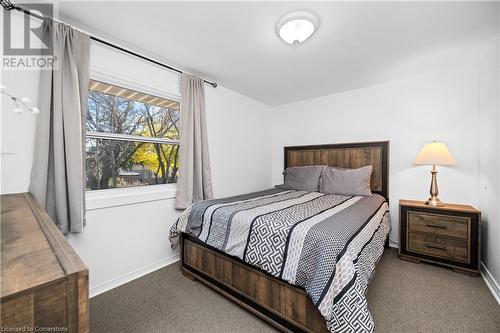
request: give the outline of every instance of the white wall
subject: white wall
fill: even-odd
[[[11,100],[2,96],[1,101],[1,111],[0,115],[1,129],[1,176],[0,183],[1,193],[8,193],[23,192],[28,189],[30,177],[29,178],[32,163],[33,143],[35,132],[36,117],[30,113],[26,112],[18,115],[13,112],[14,105]],[[7,86],[8,91],[20,97],[27,97],[33,101],[38,101],[38,86],[39,78],[38,74],[31,71],[22,71],[2,70],[0,81]]]
[[[215,89],[206,87],[206,106],[207,110],[211,166],[215,197],[221,197],[240,194],[247,192],[257,191],[271,186],[271,175],[269,171],[269,165],[271,149],[269,144],[270,136],[269,127],[270,107],[243,96],[220,86]]]
[[[428,197],[430,182],[430,167],[412,165],[413,161],[423,144],[436,139],[446,143],[458,162],[455,167],[439,167],[438,181],[441,192],[440,196],[442,201],[478,205],[478,138],[479,133],[478,120],[478,74],[475,66],[459,70],[422,75],[383,84],[299,102],[273,108],[272,155],[272,174],[274,183],[279,183],[282,178],[284,146],[297,145],[390,140],[390,203],[393,228],[390,236],[393,244],[398,241],[398,199],[424,199]]]
[[[500,199],[500,139],[499,135],[500,123],[500,54],[499,50],[500,38],[500,33],[498,38],[494,41],[479,66],[479,94],[480,125],[479,150],[480,154],[479,167],[480,178],[479,183],[479,206],[482,213],[482,244],[483,262],[488,272],[498,283],[492,282],[490,287],[500,293],[498,282],[500,282],[500,209],[499,205]]]
[[[0,193],[8,193],[23,192],[28,189],[30,177],[29,178],[32,163],[33,143],[35,132],[36,117],[30,113],[16,114],[12,111],[15,106],[11,100],[0,93],[1,104],[0,121],[0,136],[1,142],[0,146],[1,160]],[[0,82],[7,87],[8,92],[18,97],[27,97],[33,101],[38,101],[38,95],[39,75],[38,71],[28,70],[6,70],[2,68],[0,78]],[[11,29],[13,43],[17,46],[16,41],[22,41],[22,29]],[[12,17],[12,26],[18,27],[23,24],[22,16],[15,13]],[[32,40],[34,47],[40,47],[41,43],[34,38]],[[3,12],[0,16],[0,24],[3,28]],[[3,40],[0,44],[2,50],[0,54],[3,54]]]

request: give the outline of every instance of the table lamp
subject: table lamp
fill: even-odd
[[[445,144],[441,142],[433,141],[433,142],[425,144],[415,159],[414,164],[421,165],[432,165],[433,167],[431,172],[432,176],[431,184],[430,189],[430,198],[426,202],[427,205],[432,206],[443,206],[443,204],[438,197],[439,192],[438,190],[436,165],[455,165],[456,161],[449,150]]]

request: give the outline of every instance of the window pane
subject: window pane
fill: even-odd
[[[179,146],[175,145],[144,143],[102,139],[86,138],[86,189],[90,190],[149,185],[172,183],[176,183],[177,179],[178,161],[178,156]]]
[[[179,136],[179,121],[180,117],[179,106],[179,102],[155,96],[97,81],[91,79],[89,88],[87,122],[87,131],[146,136],[149,137],[166,138],[178,140]]]

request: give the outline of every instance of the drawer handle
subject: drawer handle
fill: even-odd
[[[426,247],[436,249],[443,250],[447,250],[447,247],[442,245],[430,244],[426,244]]]
[[[427,226],[430,227],[434,227],[438,228],[447,229],[447,225],[438,223],[427,223]]]

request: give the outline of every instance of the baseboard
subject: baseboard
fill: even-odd
[[[487,286],[490,290],[499,305],[500,305],[500,286],[493,276],[484,264],[482,261],[481,265],[482,267],[481,271],[481,275]]]
[[[399,244],[396,242],[390,239],[389,240],[389,247],[395,248],[399,248]]]
[[[157,270],[173,263],[179,260],[180,258],[179,254],[175,254],[171,256],[160,260],[154,263],[150,264],[128,273],[103,283],[101,283],[89,289],[89,297],[91,298],[105,292],[138,278]]]

